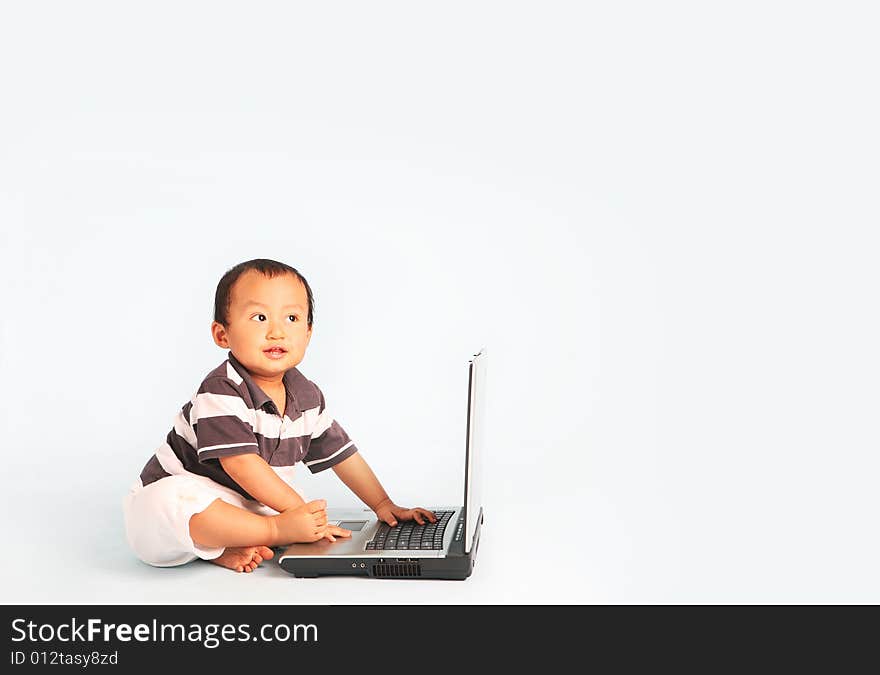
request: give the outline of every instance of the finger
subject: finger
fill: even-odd
[[[391,527],[395,527],[397,524],[397,520],[393,517],[395,516],[389,514],[389,515],[384,518],[385,522],[391,526]]]
[[[332,542],[335,542],[336,540],[332,533],[329,530],[324,533],[324,538],[325,538]]]
[[[315,513],[326,509],[326,500],[318,499],[310,502],[306,505],[309,512]]]
[[[413,513],[413,517],[417,523],[417,524],[421,525],[425,524],[424,520],[424,516],[418,511],[414,511]]]
[[[332,526],[327,529],[333,534],[340,537],[350,537],[352,531],[347,529],[336,526]]]
[[[432,512],[426,509],[419,507],[410,509],[413,518],[417,520],[421,524],[423,519],[432,522],[436,521],[436,518]]]

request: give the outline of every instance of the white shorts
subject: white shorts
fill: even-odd
[[[196,545],[190,537],[189,522],[192,516],[203,511],[217,498],[232,505],[260,515],[274,515],[278,512],[256,501],[246,499],[236,492],[205,477],[189,474],[168,476],[144,486],[138,478],[122,501],[127,541],[134,552],[142,561],[154,566],[165,567],[182,565],[197,559],[211,560],[220,556],[226,548],[205,549]]]

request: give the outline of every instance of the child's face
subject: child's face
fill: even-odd
[[[257,381],[278,383],[285,372],[299,364],[303,358],[311,336],[311,330],[308,324],[308,299],[305,286],[290,273],[270,278],[255,270],[249,270],[240,276],[231,289],[228,324],[225,328],[217,322],[212,322],[212,334],[217,345],[231,350],[234,355]]]

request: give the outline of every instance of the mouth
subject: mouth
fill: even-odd
[[[283,357],[287,353],[286,349],[279,347],[271,347],[273,348],[264,349],[263,352],[265,354],[270,358],[274,359],[278,359]]]

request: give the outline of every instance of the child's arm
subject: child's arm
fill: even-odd
[[[393,527],[397,524],[397,520],[410,520],[415,519],[418,524],[423,525],[425,518],[431,522],[436,522],[436,517],[432,512],[420,507],[409,509],[398,506],[389,497],[369,466],[359,453],[356,453],[332,467],[337,476],[371,509],[376,513],[378,518]]]
[[[303,505],[304,501],[294,489],[280,478],[264,459],[255,454],[243,454],[219,458],[222,467],[233,479],[253,497],[257,500],[277,511],[281,512]]]

